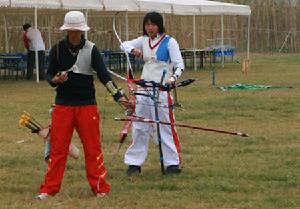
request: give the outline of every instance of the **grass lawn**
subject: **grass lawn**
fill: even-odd
[[[69,158],[61,190],[56,196],[46,201],[38,201],[34,198],[42,181],[46,166],[43,160],[44,143],[40,138],[17,124],[19,117],[24,109],[34,115],[42,124],[47,125],[50,119],[48,110],[54,99],[55,91],[44,81],[38,84],[32,81],[20,80],[0,80],[0,209],[29,208],[66,208],[77,209],[81,208],[124,209],[226,209],[232,208],[245,209],[277,209],[300,208],[300,88],[300,55],[253,55],[250,73],[246,76],[241,73],[242,66],[236,63],[228,63],[223,70],[217,64],[216,79],[216,86],[211,86],[211,73],[208,69],[199,71],[186,70],[181,79],[194,78],[198,80],[190,86],[178,89],[178,102],[183,105],[184,110],[176,110],[177,122],[228,130],[247,132],[251,137],[244,138],[222,134],[179,128],[182,150],[182,173],[177,176],[163,176],[160,171],[158,147],[151,143],[148,157],[142,168],[142,173],[129,181],[124,175],[127,166],[123,164],[123,155],[130,142],[130,137],[126,140],[115,160],[110,162],[118,148],[118,133],[123,123],[113,121],[113,117],[123,117],[122,109],[110,99],[105,89],[100,83],[96,82],[98,105],[102,115],[102,144],[108,172],[108,179],[112,187],[110,195],[102,199],[93,197],[86,179],[83,153],[78,135],[74,132],[73,143],[81,148],[81,157],[77,160]],[[292,86],[292,89],[276,89],[249,91],[220,91],[217,86],[229,85],[237,83],[258,84],[281,86]],[[124,88],[126,84],[115,78]]]

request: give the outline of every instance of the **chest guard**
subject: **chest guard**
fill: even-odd
[[[87,40],[86,39],[85,44],[81,50],[79,50],[79,52],[77,56],[77,59],[75,63],[71,68],[70,70],[74,72],[75,73],[87,75],[93,75],[93,70],[91,62],[92,55],[92,51],[93,47],[95,44]]]
[[[152,49],[149,46],[149,38],[144,39],[143,50],[143,57],[145,62],[141,78],[147,81],[151,81],[160,82],[163,71],[166,70],[167,72],[163,82],[164,83],[166,82],[172,73],[172,64],[170,63],[170,59],[168,47],[168,44],[171,37],[167,35],[156,48]]]

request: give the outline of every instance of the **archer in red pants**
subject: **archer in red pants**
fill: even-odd
[[[112,80],[104,64],[100,53],[95,44],[84,38],[84,32],[89,30],[82,12],[76,11],[72,11],[65,14],[64,24],[60,29],[67,32],[67,36],[51,48],[49,56],[49,67],[47,73],[47,80],[51,86],[56,88],[55,108],[52,114],[51,131],[51,149],[47,172],[45,175],[44,181],[40,187],[40,192],[37,199],[45,199],[50,195],[54,195],[59,192],[65,169],[69,147],[74,129],[78,132],[83,145],[86,167],[86,175],[93,193],[97,196],[104,196],[110,192],[110,186],[106,179],[107,175],[107,171],[104,165],[104,157],[101,149],[99,123],[100,119],[96,103],[93,71],[95,71],[99,80],[109,90],[115,101],[120,102],[123,106],[128,107],[128,103],[115,84]]]

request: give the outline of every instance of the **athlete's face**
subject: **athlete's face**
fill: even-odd
[[[149,20],[145,23],[144,28],[145,26],[145,31],[146,31],[150,38],[152,38],[152,39],[156,37],[159,31],[159,30],[158,26]]]
[[[68,31],[67,34],[68,34],[69,42],[74,45],[77,45],[81,43],[81,37],[83,34],[83,32],[81,31]]]

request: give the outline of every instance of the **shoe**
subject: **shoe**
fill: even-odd
[[[45,162],[48,164],[49,162],[50,155],[48,155],[44,157]]]
[[[127,171],[126,172],[126,176],[130,177],[133,173],[141,173],[141,167],[139,166],[133,165],[129,165]]]
[[[49,195],[46,193],[41,193],[37,195],[36,198],[36,199],[40,200],[44,200],[48,199]]]
[[[166,173],[167,174],[179,174],[181,172],[181,168],[180,170],[179,165],[169,165],[171,166],[167,166]]]
[[[109,194],[107,193],[97,193],[96,196],[98,198],[102,198],[106,196],[107,195]]]

